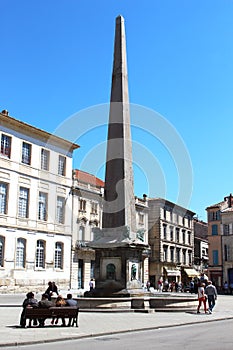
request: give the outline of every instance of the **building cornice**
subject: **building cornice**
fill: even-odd
[[[34,138],[39,139],[45,143],[52,144],[52,145],[62,147],[70,151],[74,151],[76,149],[80,147],[78,144],[73,143],[58,136],[49,133],[45,131],[18,120],[4,113],[0,113],[0,125],[18,132],[21,133],[23,132],[24,134]]]

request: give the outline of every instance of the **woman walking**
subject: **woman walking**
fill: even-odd
[[[199,303],[197,309],[197,311],[198,315],[200,312],[200,308],[203,302],[203,304],[205,313],[207,313],[206,302],[207,298],[205,294],[205,283],[201,283],[199,287],[198,288],[198,301]]]

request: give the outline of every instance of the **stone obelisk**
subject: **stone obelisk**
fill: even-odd
[[[117,228],[127,226],[131,232],[136,232],[136,223],[135,206],[134,187],[132,161],[132,151],[130,125],[130,114],[128,88],[127,59],[126,58],[126,44],[124,20],[123,16],[117,16],[116,21],[113,69],[112,76],[112,80],[108,134],[105,181],[104,209],[103,210],[103,228]]]
[[[102,229],[95,230],[95,237],[90,246],[95,249],[95,273],[96,287],[94,295],[102,296],[111,295],[117,291],[122,291],[123,295],[136,288],[141,288],[142,283],[143,265],[143,250],[149,246],[137,238],[136,225],[136,215],[134,191],[133,171],[132,160],[132,147],[130,127],[130,115],[128,89],[128,81],[126,55],[126,46],[124,18],[119,15],[116,19],[115,35],[114,54],[109,118],[107,148],[105,182],[105,189],[103,206]]]

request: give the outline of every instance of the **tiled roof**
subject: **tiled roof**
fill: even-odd
[[[226,202],[223,201],[209,206],[205,209],[207,210],[208,209],[219,207],[221,207],[221,205],[222,205]]]
[[[74,171],[75,175],[75,179],[83,183],[89,184],[93,185],[97,187],[104,187],[105,183],[100,179],[89,173],[76,169]]]
[[[228,207],[222,210],[223,213],[228,212],[233,212],[233,207]]]

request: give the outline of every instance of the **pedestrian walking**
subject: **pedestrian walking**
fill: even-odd
[[[217,292],[216,288],[212,283],[212,281],[208,281],[208,284],[206,288],[205,287],[205,292],[207,296],[209,309],[208,310],[211,315],[213,309],[215,305],[215,301],[217,300]]]
[[[194,283],[193,278],[190,282],[190,292],[191,294],[195,292],[194,289]]]
[[[200,308],[203,302],[203,304],[205,313],[207,313],[206,302],[207,298],[205,294],[205,283],[200,283],[199,287],[198,288],[198,304],[197,311],[198,315],[200,312]]]
[[[158,281],[158,291],[161,292],[163,291],[163,281],[161,277]]]
[[[148,280],[146,284],[147,291],[149,292],[150,290],[150,281]]]
[[[228,283],[229,282],[225,281],[223,286],[224,292],[224,294],[228,294],[228,287],[229,289]]]
[[[90,292],[91,291],[94,289],[94,281],[92,278],[89,283]]]
[[[164,291],[167,292],[168,292],[169,288],[169,283],[167,279],[166,279],[164,283]]]

